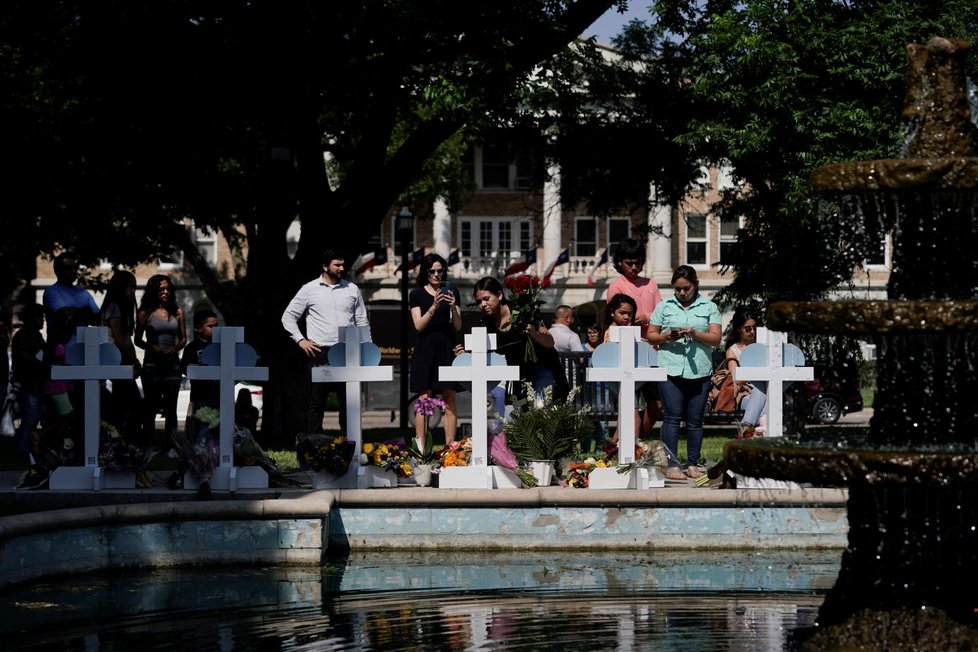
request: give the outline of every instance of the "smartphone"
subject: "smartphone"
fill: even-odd
[[[448,295],[451,293],[451,287],[449,282],[445,281],[441,286],[440,291],[441,294]]]

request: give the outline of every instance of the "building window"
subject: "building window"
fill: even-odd
[[[693,213],[688,213],[685,218],[686,228],[686,264],[691,265],[706,265],[707,261],[707,217],[705,214]]]
[[[731,247],[737,241],[737,232],[740,227],[740,219],[735,216],[725,216],[720,219],[719,230],[719,262],[724,263],[729,261]]]
[[[504,148],[494,145],[484,145],[482,149],[482,189],[510,189],[510,161]]]
[[[174,247],[167,253],[160,255],[158,261],[160,269],[164,270],[168,270],[182,267],[184,263],[184,256],[182,251]]]
[[[530,218],[504,218],[473,217],[459,219],[459,242],[462,255],[472,258],[489,258],[498,257],[501,262],[513,261],[533,245],[533,224]]]
[[[194,228],[192,234],[193,239],[199,252],[212,268],[216,268],[217,264],[217,246],[216,231],[212,229],[206,229]]]
[[[884,237],[879,244],[879,249],[874,252],[865,259],[864,264],[866,268],[882,270],[889,268],[891,251],[890,250],[888,237]]]
[[[631,221],[629,218],[622,218],[609,218],[607,225],[608,229],[607,246],[613,249],[616,245],[624,239],[630,237]]]
[[[574,246],[574,256],[591,257],[596,256],[597,248],[597,235],[598,231],[597,224],[597,219],[592,217],[577,217],[575,221]]]

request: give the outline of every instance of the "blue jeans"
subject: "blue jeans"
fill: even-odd
[[[21,388],[18,397],[21,421],[15,433],[15,441],[18,456],[28,462],[30,453],[30,437],[36,428],[40,418],[41,404],[40,396]]]
[[[687,441],[687,466],[699,465],[703,436],[703,421],[707,397],[711,385],[709,376],[692,379],[688,379],[676,376],[669,376],[666,381],[660,383],[659,388],[664,411],[663,424],[661,430],[661,439],[670,452],[670,466],[680,466],[676,456],[681,422],[685,421]]]
[[[767,381],[760,381],[752,384],[752,391],[742,400],[741,407],[744,411],[744,416],[741,423],[744,425],[757,425],[762,414],[766,406],[767,400],[766,392],[767,388]]]

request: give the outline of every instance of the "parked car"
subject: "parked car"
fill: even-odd
[[[810,423],[828,425],[836,423],[843,415],[860,411],[864,408],[861,390],[861,380],[857,377],[844,379],[824,380],[816,379],[812,381],[796,382],[785,392],[785,409],[786,413],[797,404],[805,420]],[[706,412],[704,419],[705,424],[735,424],[742,415],[738,413],[724,412]]]
[[[799,399],[802,411],[810,422],[821,424],[833,424],[839,421],[842,415],[860,411],[864,408],[861,390],[861,382],[859,377],[852,378],[831,380],[816,380],[799,383],[795,395]]]

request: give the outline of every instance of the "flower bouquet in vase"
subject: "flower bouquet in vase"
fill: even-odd
[[[436,409],[445,409],[445,404],[442,399],[435,397],[424,397],[415,401],[415,412],[424,416],[425,432],[424,440],[421,444],[417,438],[413,438],[407,449],[408,454],[412,462],[416,486],[430,486],[432,481],[432,475],[439,466],[440,456],[434,449],[433,442],[433,436],[429,428],[430,420]]]
[[[133,488],[136,483],[136,474],[141,473],[145,462],[144,450],[126,442],[115,427],[107,422],[101,422],[98,460],[98,464],[104,472],[106,488]]]
[[[300,470],[310,471],[313,488],[318,489],[341,488],[355,488],[357,484],[357,477],[349,472],[357,442],[348,439],[344,436],[333,436],[322,434],[298,435],[296,450]]]
[[[403,449],[397,442],[389,441],[382,443],[366,443],[362,445],[359,461],[362,471],[361,488],[388,487],[396,487],[398,483],[398,477],[410,477],[412,472],[409,461],[405,457]]]

